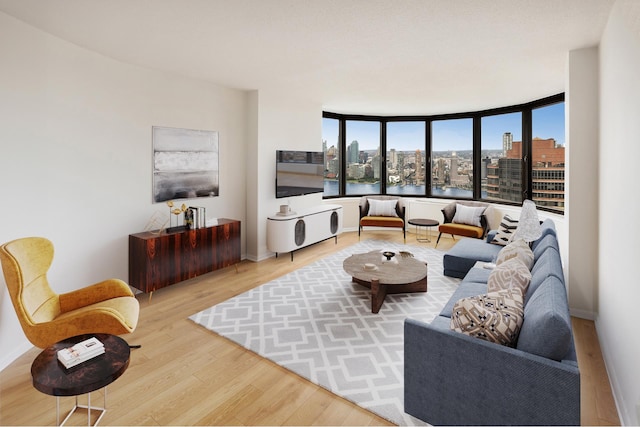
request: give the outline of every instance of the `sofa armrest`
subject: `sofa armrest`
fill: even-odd
[[[405,412],[433,425],[580,425],[580,379],[578,367],[573,363],[555,361],[437,327],[412,319],[406,319],[404,327],[404,356]]]

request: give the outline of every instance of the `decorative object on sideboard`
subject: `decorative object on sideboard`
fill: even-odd
[[[169,232],[183,231],[189,228],[185,225],[179,225],[179,221],[178,216],[183,213],[187,210],[187,206],[183,203],[180,208],[174,207],[175,206],[173,201],[167,201],[167,205],[170,211],[170,227],[165,230]],[[171,215],[174,215],[176,218],[176,224],[174,227],[171,219]]]
[[[158,211],[157,210],[150,218],[143,230],[150,232],[154,234],[160,234],[166,229],[167,225],[170,221],[170,215],[168,219],[165,215]]]
[[[207,226],[206,215],[206,209],[203,207],[188,207],[184,215],[184,223],[191,229],[195,229],[202,228]]]

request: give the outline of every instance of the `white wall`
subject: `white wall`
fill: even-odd
[[[600,44],[600,95],[599,206],[598,316],[596,324],[607,367],[612,383],[622,423],[626,425],[640,425],[640,370],[637,363],[640,358],[640,335],[637,318],[640,295],[640,281],[638,277],[638,265],[640,258],[640,230],[638,223],[640,216],[640,203],[638,197],[638,162],[640,158],[640,68],[640,2],[632,0],[618,0],[613,8]]]
[[[235,218],[244,222],[246,209],[244,195],[246,184],[245,154],[247,93],[124,64],[85,50],[30,27],[0,12],[0,212],[0,243],[35,234],[53,240],[56,252],[49,279],[55,291],[66,292],[109,277],[128,279],[128,234],[142,231],[151,215],[157,211],[168,216],[166,204],[152,204],[151,153],[151,129],[153,125],[218,131],[220,138],[220,197],[197,200],[198,205],[205,206],[209,216]],[[0,370],[31,346],[20,328],[2,277],[0,281]]]
[[[598,73],[599,61],[597,47],[569,51],[568,59],[567,86],[565,95],[567,134],[566,154],[567,164],[565,185],[566,207],[565,214],[568,226],[568,261],[566,267],[569,299],[573,315],[594,320],[597,309],[598,247],[598,177],[599,122],[598,99],[599,84]]]
[[[258,261],[275,255],[267,250],[266,233],[267,217],[275,214],[279,209],[279,205],[289,203],[293,211],[322,204],[322,194],[315,194],[279,199],[275,198],[276,150],[299,150],[322,151],[321,129],[322,123],[322,105],[300,98],[295,94],[290,94],[280,91],[261,90],[256,94],[252,94],[252,103],[257,104],[257,137],[250,141],[251,158],[255,154],[255,160],[249,167],[250,173],[256,173],[250,180],[256,188],[248,190],[257,196],[250,204],[251,226],[255,233],[247,250],[247,259]]]

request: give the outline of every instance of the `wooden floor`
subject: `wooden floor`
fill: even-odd
[[[238,265],[238,271],[231,267],[155,292],[151,300],[140,294],[141,312],[137,331],[125,337],[131,344],[141,344],[142,348],[132,350],[130,366],[123,376],[108,387],[107,410],[101,425],[391,425],[387,421],[319,387],[233,343],[187,320],[188,316],[241,293],[357,242],[357,233],[349,232],[341,235],[337,243],[331,240],[295,252],[293,263],[288,254],[257,263],[244,261]],[[573,324],[581,374],[582,394],[582,425],[620,425],[593,322],[574,318]],[[33,347],[0,373],[0,425],[55,425],[55,398],[36,391],[31,384],[30,365],[40,350]],[[365,231],[362,237],[402,241],[402,234],[391,231]],[[69,419],[70,425],[87,425],[86,414],[80,414]],[[67,411],[73,406],[74,398],[61,398],[61,411]],[[102,391],[92,393],[92,403],[101,405],[103,396]],[[437,248],[447,249],[455,243],[443,237]],[[409,234],[406,242],[415,244],[415,235]]]

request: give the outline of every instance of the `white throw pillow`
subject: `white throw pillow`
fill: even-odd
[[[534,255],[528,244],[523,239],[518,239],[513,241],[499,251],[496,261],[496,265],[499,265],[508,260],[516,257],[522,261],[529,270],[533,269],[534,261]]]
[[[369,207],[368,216],[377,216],[398,217],[396,210],[397,200],[386,200],[368,199]]]
[[[481,227],[480,219],[486,208],[484,207],[471,207],[458,204],[456,206],[456,211],[454,217],[452,221],[454,223],[470,225]]]

